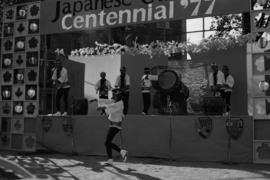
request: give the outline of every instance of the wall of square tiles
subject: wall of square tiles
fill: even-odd
[[[29,3],[8,7],[3,11],[3,25],[1,49],[1,58],[0,68],[1,72],[0,85],[0,129],[2,133],[0,135],[0,149],[27,151],[35,151],[36,147],[36,142],[35,119],[38,115],[39,89],[38,83],[39,77],[40,41],[39,27],[40,11],[40,5],[39,1],[34,3]]]
[[[247,55],[248,67],[248,84],[250,94],[249,99],[251,110],[254,120],[254,151],[253,149],[255,163],[265,163],[270,164],[270,130],[270,88],[269,86],[270,82],[270,32],[270,5],[267,1],[251,0],[251,9],[250,13],[251,21],[251,32],[252,42],[249,46]]]

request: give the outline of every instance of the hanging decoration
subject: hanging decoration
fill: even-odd
[[[198,44],[193,44],[189,42],[182,42],[170,41],[166,42],[160,41],[155,41],[149,44],[139,44],[134,41],[134,47],[129,47],[125,45],[118,44],[116,43],[112,45],[105,44],[101,44],[95,41],[95,47],[87,47],[73,50],[70,54],[72,56],[85,56],[83,57],[92,56],[110,55],[121,54],[125,54],[137,55],[141,54],[148,55],[151,57],[156,56],[165,55],[169,57],[177,53],[181,53],[183,54],[187,52],[190,53],[196,53],[207,52],[211,49],[221,50],[225,50],[231,47],[237,46],[238,45],[242,46],[249,42],[251,38],[249,34],[247,35],[241,35],[236,38],[232,37],[228,38],[212,37],[203,40]]]

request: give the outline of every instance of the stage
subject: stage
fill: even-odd
[[[210,161],[215,162],[222,161],[226,161],[227,157],[228,141],[229,135],[226,128],[226,117],[218,116],[172,116],[150,115],[146,116],[138,115],[128,115],[123,122],[122,142],[118,134],[115,140],[116,143],[120,144],[129,151],[129,155],[135,157],[152,157],[176,159],[183,161]],[[62,153],[76,153],[86,155],[104,155],[106,154],[104,145],[108,123],[105,117],[97,115],[98,116],[76,116],[64,117],[42,116],[37,117],[37,137],[38,149],[45,147],[50,150]],[[231,144],[231,158],[233,162],[250,163],[253,161],[253,122],[252,117],[244,116],[237,117],[244,121],[242,135],[236,140],[232,139]],[[208,120],[204,123],[208,129],[206,137],[200,136],[198,132],[197,120],[203,118]]]

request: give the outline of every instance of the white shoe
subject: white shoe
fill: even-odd
[[[128,155],[128,151],[124,150],[121,150],[120,152],[122,159],[123,157],[123,162],[126,162],[127,160]]]
[[[105,163],[106,165],[110,165],[113,166],[113,159],[108,159]]]
[[[68,115],[67,112],[65,112],[61,115],[63,116],[67,116]]]
[[[146,113],[144,112],[140,113],[143,115],[146,115]]]
[[[54,114],[52,115],[54,116],[61,116],[61,112],[59,111],[58,111]]]

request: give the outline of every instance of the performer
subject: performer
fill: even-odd
[[[212,71],[209,76],[209,84],[210,88],[213,93],[214,96],[221,96],[221,94],[220,90],[223,85],[225,81],[224,75],[223,72],[222,72],[218,69],[218,65],[214,63],[212,63],[211,66]]]
[[[180,94],[176,96],[177,98],[176,97],[179,107],[179,114],[184,115],[186,115],[188,113],[187,110],[187,100],[189,97],[189,88],[183,83],[182,79],[182,75],[180,74],[178,75],[179,79],[179,87],[177,89],[179,93]]]
[[[232,89],[234,85],[234,80],[233,76],[229,73],[229,69],[228,66],[224,65],[222,68],[222,72],[223,72],[225,77],[225,81],[222,88],[221,89],[221,95],[224,100],[225,104],[225,111],[226,111],[224,115],[228,115],[231,109],[231,104],[230,99],[232,91]]]
[[[97,82],[95,88],[96,88],[96,92],[99,93],[99,98],[102,99],[108,99],[109,91],[112,89],[110,81],[109,82],[106,78],[106,74],[105,72],[101,72],[100,75],[101,79]]]
[[[57,89],[56,94],[56,108],[57,112],[53,115],[58,116],[60,116],[61,115],[60,106],[60,101],[62,96],[63,96],[64,106],[64,111],[62,115],[65,116],[68,115],[68,100],[70,85],[68,79],[68,71],[64,66],[63,68],[62,62],[58,59],[56,62],[55,66],[52,70],[53,74],[52,75],[53,84],[55,85]]]
[[[143,115],[147,115],[151,104],[151,86],[152,86],[150,78],[150,68],[146,67],[145,69],[144,67],[144,75],[142,77],[141,82],[142,80],[141,86],[141,90],[143,101],[143,109],[142,113]]]
[[[114,89],[113,91],[113,95],[112,100],[114,101],[103,103],[104,101],[100,102],[104,104],[99,104],[98,110],[105,111],[106,115],[108,115],[109,125],[109,127],[105,143],[108,159],[107,163],[105,164],[112,165],[113,165],[112,153],[112,149],[113,149],[118,152],[119,152],[122,157],[124,162],[126,162],[128,153],[125,149],[120,149],[117,145],[112,142],[114,137],[118,132],[122,130],[121,123],[122,125],[122,120],[124,117],[123,113],[124,105],[122,99],[122,94],[119,89]]]
[[[120,90],[122,93],[122,98],[124,105],[123,113],[126,115],[128,111],[129,95],[130,82],[130,78],[128,74],[126,72],[126,67],[122,66],[120,70],[120,74],[117,78],[115,84],[115,88],[121,89]]]

